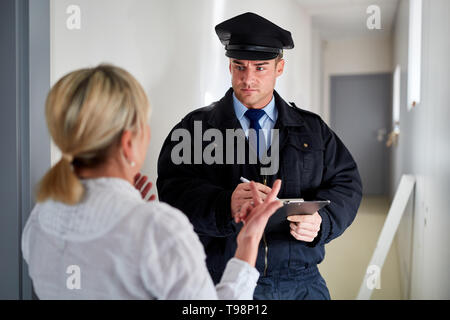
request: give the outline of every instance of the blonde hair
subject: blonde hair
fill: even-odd
[[[100,65],[94,68],[87,68],[74,71],[61,78],[51,89],[46,100],[46,120],[51,136],[63,155],[60,161],[51,168],[42,179],[38,187],[37,196],[37,201],[41,202],[50,199],[72,205],[81,201],[84,193],[83,185],[75,173],[72,165],[76,167],[95,167],[105,162],[112,147],[118,145],[123,131],[128,129],[138,134],[148,120],[149,110],[149,103],[143,88],[133,76],[123,69],[110,65]]]

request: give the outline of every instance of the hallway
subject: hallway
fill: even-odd
[[[329,173],[342,167],[332,163],[342,156],[326,133],[330,128],[350,152],[361,177],[363,198],[354,222],[339,236],[325,246],[325,257],[319,267],[333,300],[353,300],[370,285],[362,287],[368,265],[380,257],[374,251],[391,206],[389,240],[393,238],[392,246],[377,246],[383,254],[380,288],[373,289],[371,300],[411,300],[450,299],[450,213],[450,198],[447,194],[450,189],[450,62],[450,0],[175,0],[171,1],[149,0],[1,0],[0,5],[0,97],[0,143],[2,147],[0,195],[0,299],[29,300],[37,298],[21,246],[25,225],[38,199],[35,194],[40,182],[48,170],[63,160],[78,158],[77,154],[62,155],[50,132],[46,118],[46,102],[49,91],[62,77],[75,70],[109,64],[125,69],[138,81],[150,101],[151,117],[147,119],[151,134],[145,157],[139,164],[140,172],[154,185],[147,198],[158,192],[157,179],[163,176],[157,166],[162,148],[175,127],[195,111],[221,99],[233,84],[232,66],[239,66],[229,57],[214,27],[228,19],[247,12],[258,14],[291,33],[294,47],[278,44],[254,48],[255,43],[243,43],[245,49],[279,52],[275,65],[282,59],[283,69],[261,67],[272,62],[259,64],[245,90],[255,94],[275,92],[285,101],[316,115],[326,130],[317,130],[300,118],[289,121],[288,157],[277,158],[279,178],[290,187],[289,198],[312,197],[306,200],[329,200],[341,206],[340,210],[330,207],[319,212],[325,218],[312,230],[338,230],[346,221],[345,210],[351,201],[342,200],[352,191],[329,181],[339,178],[346,184],[355,183],[356,179]],[[213,219],[205,227],[219,230],[217,221],[230,222],[232,204],[224,199],[237,189],[239,178],[216,166],[225,164],[215,160],[200,164],[213,166],[214,174],[197,170],[183,181],[199,183],[191,188],[173,183],[184,190],[170,193],[181,199],[183,193],[192,191],[193,196],[172,203],[189,206],[184,212],[204,209],[203,216]],[[199,130],[199,147],[182,154],[203,161],[205,154],[230,155],[214,134],[209,143]],[[404,176],[413,177],[414,185],[409,189],[407,205],[401,210],[391,203],[397,194],[405,196],[400,187]],[[261,121],[271,120],[277,130],[279,103],[268,103],[269,111]],[[242,107],[235,98],[228,108],[230,123],[239,125],[235,107]],[[203,183],[211,185],[218,195],[205,196]],[[262,84],[261,79],[270,79],[270,92]],[[213,129],[208,121],[197,128]],[[171,162],[177,170],[180,162],[171,157]],[[135,169],[138,162],[131,159],[129,165]],[[217,183],[211,183],[211,177],[220,177]],[[331,192],[320,198],[322,190]],[[306,187],[309,178],[315,185]],[[216,219],[222,210],[225,218]],[[262,71],[267,72],[268,78],[260,76]],[[323,170],[315,169],[324,162]],[[78,162],[71,161],[72,170]],[[195,132],[191,141],[197,141]]]
[[[374,250],[389,209],[389,201],[386,197],[372,196],[364,196],[358,213],[353,223],[342,236],[338,238],[326,245],[326,253],[324,261],[318,266],[328,285],[331,297],[336,300],[356,298],[369,261]],[[401,291],[399,264],[396,241],[394,240],[387,257],[381,273],[381,288],[373,291],[372,300],[380,300],[403,299]]]

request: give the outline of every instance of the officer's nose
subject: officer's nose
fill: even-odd
[[[242,76],[241,81],[247,86],[251,86],[254,80],[254,74],[252,70],[249,69],[251,68],[246,68],[245,71],[242,72]]]

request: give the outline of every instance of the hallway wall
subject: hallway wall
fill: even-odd
[[[397,234],[397,239],[404,297],[415,299],[450,299],[450,251],[448,247],[450,236],[448,229],[450,225],[450,198],[447,193],[450,189],[450,150],[449,146],[450,136],[450,128],[447,123],[450,118],[449,100],[450,66],[448,59],[450,55],[450,22],[448,18],[450,14],[450,0],[423,0],[422,72],[422,102],[410,111],[407,110],[407,89],[409,4],[407,0],[401,0],[398,10],[394,35],[394,50],[393,67],[398,64],[401,66],[401,90],[400,137],[398,145],[393,148],[392,159],[393,173],[391,183],[391,196],[400,180],[402,174],[414,174],[417,179],[414,197],[404,215]]]
[[[330,76],[335,75],[345,75],[366,74],[385,73],[392,72],[392,42],[390,37],[378,35],[376,29],[373,36],[367,37],[347,38],[324,41],[323,92],[323,117],[325,121],[329,123],[330,117]]]
[[[276,2],[251,0],[191,0],[187,1],[175,0],[160,1],[156,0],[98,0],[94,1],[82,0],[52,0],[52,84],[68,72],[81,67],[94,66],[101,62],[110,62],[127,69],[142,83],[149,97],[152,108],[152,137],[147,158],[142,171],[149,176],[150,180],[155,182],[157,159],[163,142],[173,126],[189,112],[221,98],[231,84],[228,68],[228,60],[224,54],[224,50],[214,31],[214,26],[224,20],[248,11],[252,11],[291,31],[295,45],[294,49],[285,51],[286,66],[284,74],[279,79],[276,88],[286,100],[296,102],[298,106],[307,108],[310,104],[311,26],[310,18],[301,8],[295,0],[281,0]],[[77,4],[81,10],[81,30],[71,30],[65,27],[69,16],[66,12],[67,6]],[[59,160],[59,151],[52,147],[52,162]]]

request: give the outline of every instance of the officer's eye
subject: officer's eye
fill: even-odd
[[[265,69],[263,67],[259,66],[255,68],[257,69],[255,70],[259,71],[263,71]]]
[[[244,69],[244,67],[242,66],[237,65],[236,68],[238,71],[243,71]]]

